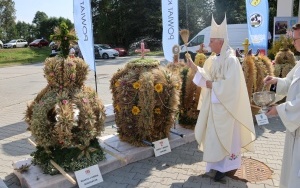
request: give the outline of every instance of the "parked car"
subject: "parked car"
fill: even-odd
[[[95,52],[95,58],[101,58],[105,59],[114,58],[119,56],[119,52],[117,50],[113,49],[110,47],[106,45],[99,44],[95,44],[94,46]]]
[[[99,44],[100,46],[104,46],[105,47],[114,49],[119,52],[119,56],[124,56],[128,55],[127,50],[126,49],[122,47],[118,47],[112,44]]]
[[[127,56],[128,54],[126,49],[121,47],[115,47],[114,49],[118,51],[119,52],[119,56]]]
[[[45,39],[36,39],[28,45],[30,46],[28,47],[39,47],[40,48],[44,46],[48,46],[49,42]]]
[[[0,49],[3,48],[3,43],[0,39]]]
[[[28,46],[28,42],[26,40],[22,39],[16,39],[9,41],[10,42],[4,44],[3,47],[4,48],[11,48],[22,47],[26,47]]]

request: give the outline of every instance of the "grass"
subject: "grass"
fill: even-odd
[[[29,48],[16,48],[4,49],[0,49],[0,67],[5,67],[9,66],[22,65],[38,63],[42,62],[50,55],[51,51],[52,50],[48,47],[37,48],[35,47],[31,48],[27,47]],[[163,56],[163,52],[161,51],[152,51],[146,53],[145,56]],[[136,55],[140,56],[142,54],[138,53],[133,53],[129,55]]]
[[[4,49],[0,49],[0,67],[3,67],[17,65],[21,65],[37,63],[42,62],[50,55],[51,51],[52,50],[48,47],[37,48],[35,47],[31,48],[27,47],[28,48],[18,48]]]
[[[163,54],[164,56],[163,51],[155,51],[151,52],[148,52],[147,51],[146,56],[163,56]]]
[[[151,52],[147,52],[146,51],[145,56],[163,56],[163,54],[164,56],[163,51],[149,51]],[[140,53],[133,52],[129,54],[131,55],[135,55],[139,56],[142,54]]]

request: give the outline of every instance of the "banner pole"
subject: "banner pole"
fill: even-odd
[[[94,72],[95,82],[95,87],[96,93],[98,93],[97,90],[97,81],[96,68]],[[95,63],[95,62],[94,61],[94,63]]]
[[[91,23],[92,35],[93,52],[92,55],[93,53],[94,67],[94,71],[95,83],[95,87],[96,93],[98,93],[97,88],[97,80],[96,65],[95,58],[95,54],[94,49],[95,51],[94,46],[94,37],[93,28],[93,24],[92,19],[93,21],[92,9],[90,8],[91,11],[90,12]],[[91,8],[91,0],[89,0],[89,4]]]

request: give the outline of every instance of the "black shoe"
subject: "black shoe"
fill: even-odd
[[[223,173],[219,171],[217,171],[214,177],[215,182],[216,181],[219,181],[223,179],[225,177],[225,173]]]

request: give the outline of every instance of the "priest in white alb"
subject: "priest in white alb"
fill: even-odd
[[[240,63],[235,55],[234,51],[228,44],[226,15],[224,21],[218,26],[212,16],[212,20],[209,46],[214,55],[211,55],[206,61],[203,68],[197,67],[187,54],[188,64],[192,69],[197,70],[193,80],[196,85],[202,88],[199,100],[198,107],[200,111],[195,129],[195,137],[199,145],[199,149],[203,152],[203,161],[207,161],[206,172],[213,170],[216,172],[214,178],[217,181],[223,179],[228,171],[238,169],[241,165],[241,153],[254,150],[253,143],[255,139],[255,132],[249,99],[244,76]]]
[[[264,79],[265,84],[276,84],[276,98],[279,100],[286,96],[286,101],[276,106],[272,106],[266,114],[267,116],[272,115],[278,115],[282,121],[286,129],[285,143],[284,148],[279,188],[300,188],[300,63],[298,60],[297,63],[291,71],[284,78],[280,78],[268,76]],[[294,46],[299,53],[300,51],[300,23],[298,23],[293,26],[293,41]]]

